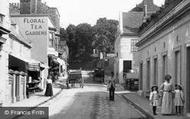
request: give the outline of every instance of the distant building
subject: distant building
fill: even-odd
[[[124,83],[123,77],[124,73],[130,73],[132,70],[137,73],[138,71],[138,64],[133,60],[137,58],[136,50],[137,52],[137,48],[135,45],[137,41],[138,43],[138,31],[143,22],[145,22],[150,15],[158,10],[160,8],[153,4],[153,0],[143,0],[143,1],[131,10],[132,11],[126,12],[122,12],[120,15],[118,31],[118,36],[116,40],[115,41],[115,47],[114,45],[115,50],[115,54],[116,56],[114,66],[114,73],[116,77],[117,78],[118,78],[120,83]]]
[[[166,0],[164,6],[162,6],[161,10],[152,15],[148,21],[143,24],[140,28],[140,37],[139,41],[136,45],[138,46],[138,53],[139,57],[137,62],[139,63],[139,68],[140,88],[144,93],[145,97],[149,93],[151,86],[155,85],[159,86],[164,80],[165,75],[169,73],[172,77],[173,84],[178,84],[182,85],[184,91],[185,97],[185,112],[188,116],[190,113],[190,56],[190,10],[189,12],[190,4],[190,0]]]

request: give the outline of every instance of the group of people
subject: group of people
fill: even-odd
[[[159,86],[152,86],[150,94],[150,98],[149,98],[151,102],[153,113],[155,115],[157,115],[156,111],[157,107],[157,106],[161,105],[161,114],[166,115],[174,114],[174,105],[175,107],[175,111],[177,115],[182,115],[183,113],[183,108],[185,100],[184,99],[184,94],[181,85],[177,84],[175,85],[175,89],[172,83],[170,81],[172,77],[169,75],[167,75],[166,74],[164,84],[163,82],[159,88],[157,87]]]

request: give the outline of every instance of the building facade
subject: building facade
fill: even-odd
[[[135,45],[137,42],[139,37],[138,36],[138,30],[139,28],[142,24],[151,14],[156,12],[159,8],[155,5],[154,6],[153,0],[143,0],[143,1],[131,10],[132,11],[126,12],[122,12],[120,15],[119,25],[118,30],[119,33],[117,39],[115,40],[115,44],[114,48],[116,57],[115,59],[114,68],[114,73],[117,79],[119,79],[120,84],[121,83],[124,83],[123,77],[125,73],[138,73],[138,63],[136,63],[134,59],[138,58],[137,57],[137,53],[136,55],[137,48]]]
[[[32,46],[31,51],[31,56],[34,60],[39,61],[39,68],[40,66],[40,65],[45,69],[41,71],[40,76],[42,78],[42,82],[45,82],[45,80],[47,77],[49,73],[48,71],[51,67],[49,63],[50,58],[51,56],[51,59],[55,57],[55,58],[58,57],[58,53],[55,48],[55,41],[54,43],[55,33],[56,29],[55,28],[50,20],[48,15],[42,15],[34,14],[36,15],[29,14],[25,14],[27,15],[12,15],[11,18],[20,28],[20,30],[21,34],[25,37]],[[45,84],[43,83],[44,85],[41,87],[45,87]]]
[[[19,33],[19,29],[17,25],[15,24],[11,24],[11,31],[9,35],[8,44],[9,53],[8,56],[9,60],[8,65],[9,73],[8,78],[9,78],[7,86],[7,100],[6,100],[8,104],[16,102],[22,100],[26,98],[26,90],[28,71],[29,69],[28,64],[30,63],[31,59],[31,46]]]
[[[180,84],[184,88],[185,100],[185,111],[188,115],[190,112],[190,101],[189,103],[190,97],[190,68],[190,36],[189,38],[190,30],[190,17],[189,13],[190,1],[186,0],[166,0],[165,4],[160,11],[155,14],[151,16],[151,20],[147,21],[140,29],[140,39],[137,44],[138,48],[138,53],[139,57],[138,59],[140,75],[139,74],[140,82],[140,89],[144,91],[145,96],[150,90],[150,86],[155,85],[160,86],[163,81],[166,74],[170,74],[172,76],[172,80],[173,84]]]
[[[8,4],[7,0],[2,0],[0,6],[0,68],[1,66],[0,75],[1,76],[0,79],[1,80],[0,87],[0,102],[2,106],[6,100],[7,98],[8,100],[7,92],[6,87],[8,83],[8,41],[7,41],[9,38],[8,34],[10,33],[10,26],[9,9],[9,2]]]

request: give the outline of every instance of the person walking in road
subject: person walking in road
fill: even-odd
[[[47,83],[46,87],[45,96],[53,96],[53,92],[52,83],[52,77],[49,75],[47,78]]]
[[[169,74],[165,76],[165,80],[164,83],[161,84],[160,88],[160,92],[164,93],[163,94],[162,101],[161,110],[161,114],[165,115],[169,115],[173,113],[173,98],[172,94],[173,96],[173,91],[174,89],[172,83],[170,82],[171,78],[171,77]]]
[[[182,88],[180,85],[176,84],[175,87],[175,92],[174,90],[175,94],[174,103],[175,104],[176,112],[177,115],[181,115],[183,112],[184,100],[184,96]]]
[[[111,80],[110,80],[108,85],[109,89],[109,94],[110,100],[114,101],[115,87],[115,83],[114,74],[115,73],[111,72]]]
[[[159,106],[159,100],[158,102],[159,99],[158,86],[152,86],[150,94],[150,98],[149,99],[151,102],[153,113],[155,115],[157,115],[156,111],[158,104]]]

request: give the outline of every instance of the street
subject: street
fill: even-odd
[[[115,95],[115,101],[109,101],[108,92],[106,91],[106,87],[100,84],[89,84],[84,87],[85,88],[81,88],[75,87],[77,88],[67,89],[54,99],[49,102],[42,105],[40,106],[48,106],[49,108],[49,113],[50,119],[138,119],[143,118],[143,115],[133,107],[126,102],[122,97]]]

